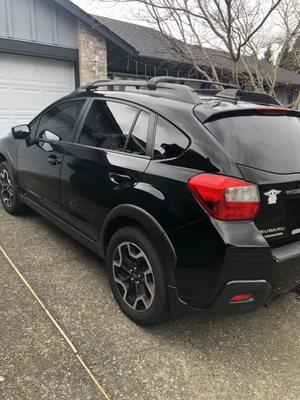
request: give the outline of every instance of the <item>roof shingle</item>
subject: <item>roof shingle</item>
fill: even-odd
[[[131,23],[100,16],[93,15],[99,22],[117,35],[138,51],[140,57],[144,57],[162,59],[167,61],[182,62],[188,63],[188,61],[180,55],[177,51],[172,48],[168,39],[159,31],[153,28]],[[207,61],[207,54],[211,54],[211,59],[216,67],[230,70],[231,68],[230,60],[226,52],[207,48],[205,49],[206,55],[196,46],[190,45],[191,50],[197,59],[199,64],[204,67],[209,65]],[[291,71],[279,67],[278,73],[277,82],[287,84],[300,85],[300,75]],[[271,66],[267,63],[264,64],[267,71],[271,71]],[[183,46],[183,42],[176,40],[176,42],[179,46]]]

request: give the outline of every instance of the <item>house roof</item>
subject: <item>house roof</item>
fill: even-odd
[[[160,59],[167,61],[190,63],[175,50],[171,46],[169,40],[159,31],[153,28],[131,23],[94,15],[93,18],[98,21],[104,26],[117,35],[135,49],[140,57]],[[196,58],[201,66],[209,66],[206,55],[210,55],[210,58],[218,68],[227,70],[231,69],[231,64],[227,53],[223,51],[206,48],[204,54],[197,46],[191,45],[190,48]],[[300,75],[288,70],[279,67],[277,81],[278,83],[300,85]],[[265,63],[266,70],[271,72],[271,64]],[[176,45],[183,46],[183,42],[176,40]]]
[[[67,10],[88,25],[93,29],[97,31],[104,37],[132,56],[138,56],[137,51],[130,43],[125,40],[115,32],[111,30],[103,24],[99,24],[99,22],[91,15],[87,13],[79,7],[75,5],[72,1],[68,0],[53,0],[58,4]]]

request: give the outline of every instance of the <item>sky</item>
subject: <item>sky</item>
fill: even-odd
[[[132,0],[128,3],[123,1],[111,0],[70,0],[87,12],[93,14],[111,18],[139,24],[153,27],[157,29],[155,25],[142,19],[142,16],[145,12],[145,8],[140,4]],[[262,37],[266,36],[269,42],[271,31],[273,32],[272,35],[274,36],[278,30],[276,27],[276,24],[271,23],[271,30],[267,26],[263,28],[260,32],[265,31]],[[209,40],[204,44],[208,47],[213,47],[218,46],[218,44],[214,39],[214,45],[212,46]],[[173,36],[177,37],[177,33],[176,29],[171,32],[173,32]],[[276,44],[273,50],[274,54],[276,54],[277,50]],[[218,47],[221,49],[224,47],[221,42]],[[269,1],[271,0],[266,0],[266,5]],[[269,20],[272,21],[272,15]],[[263,54],[263,49],[260,53]]]
[[[136,3],[129,4],[121,2],[115,1],[106,1],[104,2],[100,0],[72,0],[74,3],[89,13],[103,16],[115,19],[123,20],[129,22],[137,22],[142,25],[143,23],[133,16],[138,14],[138,9],[140,6]]]

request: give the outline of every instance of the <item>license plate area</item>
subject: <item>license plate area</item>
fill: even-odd
[[[286,207],[287,211],[288,223],[290,230],[291,235],[296,235],[300,234],[300,195],[295,197],[289,196],[286,200]]]

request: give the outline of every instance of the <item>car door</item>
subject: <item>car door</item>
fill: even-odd
[[[65,150],[65,144],[73,139],[73,133],[76,123],[85,101],[84,99],[61,102],[50,108],[36,120],[34,122],[31,127],[32,132],[30,138],[25,141],[21,141],[18,149],[17,162],[17,177],[19,184],[25,192],[49,210],[57,214],[61,214],[60,176],[60,172]]]
[[[109,211],[118,204],[130,202],[135,185],[141,178],[149,162],[149,143],[147,139],[151,132],[152,114],[127,103],[102,99],[94,99],[78,133],[77,143],[67,145],[61,173],[62,205],[64,216],[68,222],[94,240],[98,238],[101,225]]]

